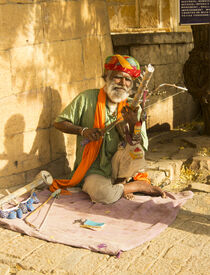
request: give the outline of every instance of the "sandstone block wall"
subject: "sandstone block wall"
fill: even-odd
[[[105,57],[113,52],[108,21],[106,0],[81,0],[75,1],[53,0],[0,0],[0,110],[1,114],[0,133],[0,188],[15,186],[30,182],[41,169],[49,170],[55,178],[69,173],[69,164],[71,168],[74,161],[74,151],[75,137],[62,134],[53,128],[53,122],[58,113],[82,90],[94,87],[100,87],[103,83],[101,77],[103,70],[103,62]]]
[[[189,52],[193,47],[192,33],[178,32],[176,33],[150,33],[146,34],[142,33],[136,34],[113,34],[112,37],[115,53],[131,55],[137,59],[141,66],[142,70],[144,70],[146,65],[151,64],[154,66],[155,70],[149,85],[150,91],[154,90],[161,84],[166,83],[184,87],[183,66],[189,56]],[[173,129],[182,124],[190,122],[198,113],[198,107],[189,94],[185,93],[176,94],[183,90],[180,90],[168,87],[163,87],[154,96],[151,96],[147,105],[147,113],[148,117],[147,124],[148,128],[159,129],[163,126],[167,129]]]
[[[144,32],[171,32],[175,31],[177,32],[190,31],[190,26],[179,26],[179,0],[107,0],[108,4],[108,11],[110,20],[110,24],[111,32],[115,33]]]

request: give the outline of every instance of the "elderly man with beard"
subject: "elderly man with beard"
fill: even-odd
[[[81,186],[83,191],[90,195],[91,201],[107,204],[114,203],[123,196],[136,192],[160,196],[164,196],[164,192],[160,188],[152,186],[147,180],[132,180],[126,184],[116,183],[117,179],[112,178],[112,159],[118,148],[118,145],[122,138],[115,127],[104,135],[102,135],[101,129],[113,122],[122,115],[121,111],[130,113],[126,116],[130,131],[133,132],[134,126],[137,121],[137,110],[133,111],[126,107],[127,101],[133,86],[133,80],[140,75],[140,67],[138,63],[134,58],[129,56],[114,55],[106,58],[104,75],[105,85],[101,90],[97,89],[87,90],[79,94],[64,110],[58,117],[54,124],[55,128],[65,133],[77,135],[77,141],[76,158],[73,171],[72,171],[70,180],[60,180],[54,181],[51,187],[51,191],[62,187],[66,189],[71,186]],[[146,150],[147,142],[146,127],[142,127],[142,133],[143,145]],[[91,141],[86,146],[82,145],[83,139]]]

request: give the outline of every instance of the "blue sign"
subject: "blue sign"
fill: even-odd
[[[195,24],[201,24],[210,23],[210,0],[180,0],[180,25],[188,24],[192,25]]]

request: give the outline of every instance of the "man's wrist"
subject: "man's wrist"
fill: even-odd
[[[86,127],[82,128],[82,130],[80,131],[80,135],[83,136],[84,136],[84,131],[88,129],[88,127]]]

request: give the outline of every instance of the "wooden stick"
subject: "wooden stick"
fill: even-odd
[[[149,82],[151,78],[154,71],[154,67],[150,64],[149,64],[146,70],[145,75],[144,75],[140,85],[138,88],[137,93],[135,95],[130,107],[134,110],[136,109],[136,108],[139,104],[144,91],[146,90]]]
[[[60,194],[61,190],[62,189],[58,189],[52,193],[45,202],[40,205],[33,211],[28,215],[26,216],[24,220],[26,223],[27,224],[32,227],[36,229],[36,230],[40,230],[40,229],[42,226],[47,217],[47,216],[49,213],[50,209],[52,205],[49,208],[44,218],[39,227],[40,228],[37,228],[32,224],[28,221],[28,218],[35,213],[51,200],[53,198],[55,198]]]
[[[17,200],[14,198],[10,201],[14,202],[15,205],[18,205],[19,204]],[[8,189],[5,189],[6,192],[9,196],[11,194]]]

